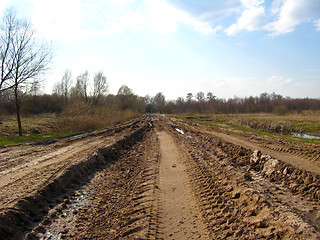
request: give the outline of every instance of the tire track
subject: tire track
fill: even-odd
[[[202,215],[205,220],[211,239],[259,239],[263,238],[270,239],[318,239],[320,235],[317,231],[316,221],[311,221],[305,219],[306,214],[312,214],[310,220],[317,214],[316,205],[302,198],[301,202],[304,208],[300,208],[295,201],[282,201],[281,197],[276,195],[283,194],[285,199],[295,199],[290,191],[275,191],[275,197],[270,197],[268,190],[273,189],[267,179],[264,179],[265,183],[264,185],[253,179],[248,169],[250,162],[251,151],[239,146],[226,142],[222,139],[213,137],[198,131],[193,131],[186,125],[163,120],[163,128],[167,128],[171,132],[178,146],[183,150],[189,149],[185,153],[186,164],[199,202]],[[184,134],[178,133],[177,129],[181,129]],[[310,211],[303,214],[304,209],[309,209]],[[289,204],[291,207],[284,207]],[[256,186],[250,183],[256,183]]]
[[[56,177],[47,182],[29,195],[25,193],[24,197],[19,199],[18,203],[15,203],[13,208],[7,208],[2,210],[0,216],[0,239],[19,239],[24,231],[30,231],[30,227],[46,215],[54,206],[59,205],[64,198],[76,191],[82,186],[89,182],[99,168],[108,168],[111,162],[117,159],[120,153],[127,150],[138,141],[148,127],[147,123],[142,123],[139,128],[135,127],[129,134],[120,137],[118,141],[103,149],[99,149],[90,156],[82,161],[76,161],[61,172],[56,169]],[[49,223],[49,222],[46,216],[42,223],[42,224]],[[26,238],[32,238],[32,234]],[[50,178],[43,179],[45,182]]]
[[[12,208],[2,209],[1,213],[7,214],[5,220],[0,214],[0,227],[11,225],[17,235],[7,235],[7,239],[18,239],[25,230],[29,232],[24,239],[168,239],[192,239],[196,238],[211,239],[319,239],[320,210],[319,205],[319,176],[287,165],[280,161],[271,173],[266,174],[264,168],[268,157],[261,157],[254,165],[251,159],[254,155],[252,150],[211,134],[204,129],[161,117],[157,119],[152,117],[128,125],[114,136],[115,143],[94,153],[88,158],[78,159],[77,164],[70,166],[61,174],[58,166],[54,169],[48,169],[55,177],[50,178],[45,186],[34,195],[25,197]],[[8,233],[6,228],[0,228],[0,236]],[[286,147],[283,152],[290,151]],[[119,130],[111,130],[115,133]]]
[[[27,237],[27,239],[37,237],[44,239],[60,238],[67,239],[155,239],[157,222],[156,215],[157,204],[155,195],[157,194],[155,186],[157,179],[158,163],[159,157],[156,138],[152,131],[145,130],[135,144],[124,149],[119,152],[117,158],[109,168],[106,168],[96,174],[89,183],[80,189],[79,195],[84,195],[83,203],[81,207],[77,206],[77,198],[70,197],[69,199],[65,200],[68,204],[63,203],[57,206]]]
[[[156,132],[160,142],[161,157],[159,174],[160,176],[159,184],[160,194],[159,219],[159,239],[207,239],[207,233],[204,225],[201,219],[198,218],[199,214],[196,203],[189,185],[189,181],[185,172],[185,166],[179,159],[179,154],[174,142],[170,135],[165,132]]]

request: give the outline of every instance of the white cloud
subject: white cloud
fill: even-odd
[[[273,0],[272,4],[271,5],[271,12],[276,15],[278,15],[279,14],[281,10],[281,6],[282,6],[285,0]]]
[[[169,3],[165,0],[146,0],[142,1],[132,0],[124,0],[118,1],[114,0],[110,0],[106,2],[82,0],[72,0],[68,1],[60,0],[53,1],[29,0],[33,6],[33,11],[32,20],[36,28],[49,39],[73,39],[84,36],[105,35],[124,32],[127,28],[137,30],[142,29],[146,29],[163,34],[169,34],[175,32],[180,24],[184,24],[190,26],[196,31],[206,34],[214,34],[222,28],[220,26],[212,27],[211,23],[191,15]]]
[[[242,5],[247,8],[257,7],[258,6],[262,4],[263,2],[264,4],[264,0],[241,0]]]
[[[213,34],[216,35],[218,31],[222,31],[223,29],[224,28],[220,25],[216,26],[213,30]]]
[[[123,17],[121,21],[124,24],[128,27],[137,30],[139,29],[145,24],[146,20],[146,16],[144,14],[137,12],[130,12],[123,16]]]
[[[275,36],[287,33],[292,32],[296,26],[304,22],[309,22],[319,16],[320,10],[320,0],[273,0],[269,13],[265,11],[264,0],[240,0],[243,6],[241,16],[237,20],[237,22],[228,27],[224,32],[228,35],[234,35],[243,30],[251,31],[260,30],[266,30],[270,32],[270,35]],[[319,29],[319,25],[318,20],[314,22],[317,30]]]
[[[146,13],[145,13],[147,17],[147,23],[150,29],[157,32],[165,34],[174,32],[176,29],[178,25],[179,18],[181,18],[182,12],[176,9],[165,2],[158,0],[147,0],[145,3]]]
[[[237,12],[238,12],[238,8],[241,4],[240,0],[230,0],[216,1],[200,0],[196,1],[184,0],[165,0],[173,6],[187,13],[188,15],[203,21],[211,22],[212,24],[216,24],[218,21],[228,17]]]
[[[187,25],[188,25],[192,26],[195,30],[203,34],[216,34],[217,31],[221,30],[221,26],[215,26],[217,27],[213,28],[210,22],[202,21],[196,18],[194,18],[184,13],[181,18],[180,21],[181,22]]]
[[[134,2],[136,0],[109,0],[109,2],[113,3],[111,4],[119,5],[123,5]]]
[[[163,34],[170,34],[176,31],[180,25],[188,26],[198,32],[206,35],[210,34],[215,35],[219,31],[223,31],[228,35],[234,35],[242,31],[248,31],[267,30],[274,36],[293,31],[296,26],[303,22],[313,22],[317,31],[320,31],[320,0],[273,0],[270,9],[265,7],[265,0],[231,0],[220,2],[213,4],[205,1],[197,3],[187,3],[181,0],[110,0],[106,1],[90,0],[58,0],[54,1],[32,0],[25,0],[33,5],[33,12],[31,18],[37,30],[49,39],[67,39],[72,40],[76,38],[88,36],[101,36],[121,33],[128,29],[139,30],[146,29]],[[223,21],[231,18],[235,14],[240,14],[235,23],[231,23],[227,28],[221,27],[224,25]],[[10,3],[10,0],[1,0],[5,3]],[[6,6],[1,4],[0,11],[1,13],[1,7]],[[197,7],[195,11],[193,7]]]
[[[274,86],[278,86],[281,87],[289,84],[293,82],[293,79],[291,78],[286,78],[282,76],[274,76],[276,75],[272,76],[267,80],[268,84],[274,87]]]
[[[265,25],[266,21],[266,17],[264,7],[255,5],[243,11],[241,16],[238,18],[237,23],[233,24],[228,28],[225,31],[227,35],[234,35],[240,31],[242,30],[246,30],[250,31],[259,30]],[[245,5],[249,7],[249,4]]]
[[[215,34],[221,28],[219,27],[212,28],[210,21],[201,20],[201,19],[191,15],[187,12],[177,8],[173,5],[172,5],[165,1],[157,0],[147,0],[144,5],[147,18],[146,20],[150,29],[157,32],[164,33],[164,34],[173,32],[177,29],[179,24],[183,24],[191,26],[195,30],[201,33],[206,34]]]
[[[317,31],[320,31],[320,18],[316,20],[315,19],[314,24],[315,26]]]
[[[271,31],[270,35],[275,36],[287,33],[292,32],[297,25],[303,22],[308,22],[318,16],[320,11],[320,0],[285,0],[281,1],[281,3],[277,0],[277,4],[274,5],[272,11],[279,14],[276,21],[269,23],[266,27],[267,30]]]
[[[72,0],[68,1],[60,0],[50,1],[34,0],[30,0],[34,7],[34,12],[32,16],[32,21],[36,28],[40,32],[50,39],[59,37],[64,38],[70,38],[77,37],[79,28],[80,28],[82,18],[81,5],[80,0]]]

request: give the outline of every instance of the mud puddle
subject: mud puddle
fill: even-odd
[[[69,223],[67,219],[72,219],[78,212],[81,208],[85,207],[88,203],[88,198],[92,195],[94,190],[89,190],[81,189],[74,194],[74,196],[70,196],[69,198],[64,200],[64,202],[57,206],[49,212],[48,218],[46,219],[36,227],[34,229],[35,232],[44,233],[39,239],[44,240],[57,240],[62,238],[63,234],[69,233],[68,227]],[[26,239],[31,238],[27,236]]]
[[[320,135],[319,134],[317,135],[313,134],[303,133],[293,132],[292,135],[294,137],[302,138],[311,139],[320,139]]]

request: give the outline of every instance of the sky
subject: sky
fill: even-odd
[[[51,68],[43,78],[44,84],[44,92],[51,93],[53,85],[61,79],[66,69],[70,70],[74,79],[88,69],[91,80],[97,71],[103,71],[107,78],[109,86],[109,93],[116,94],[120,86],[124,84],[130,87],[134,93],[142,96],[155,94],[161,92],[169,99],[173,100],[179,97],[186,97],[187,93],[210,92],[220,98],[259,96],[262,92],[274,93],[296,98],[320,98],[320,0],[314,0],[57,0],[53,1],[33,0],[0,0],[0,17],[8,6],[16,8],[19,16],[30,19],[39,36],[53,45],[54,55]]]

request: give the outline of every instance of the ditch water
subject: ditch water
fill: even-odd
[[[315,134],[301,133],[293,132],[292,135],[294,137],[302,138],[313,139],[320,139],[320,134]]]

